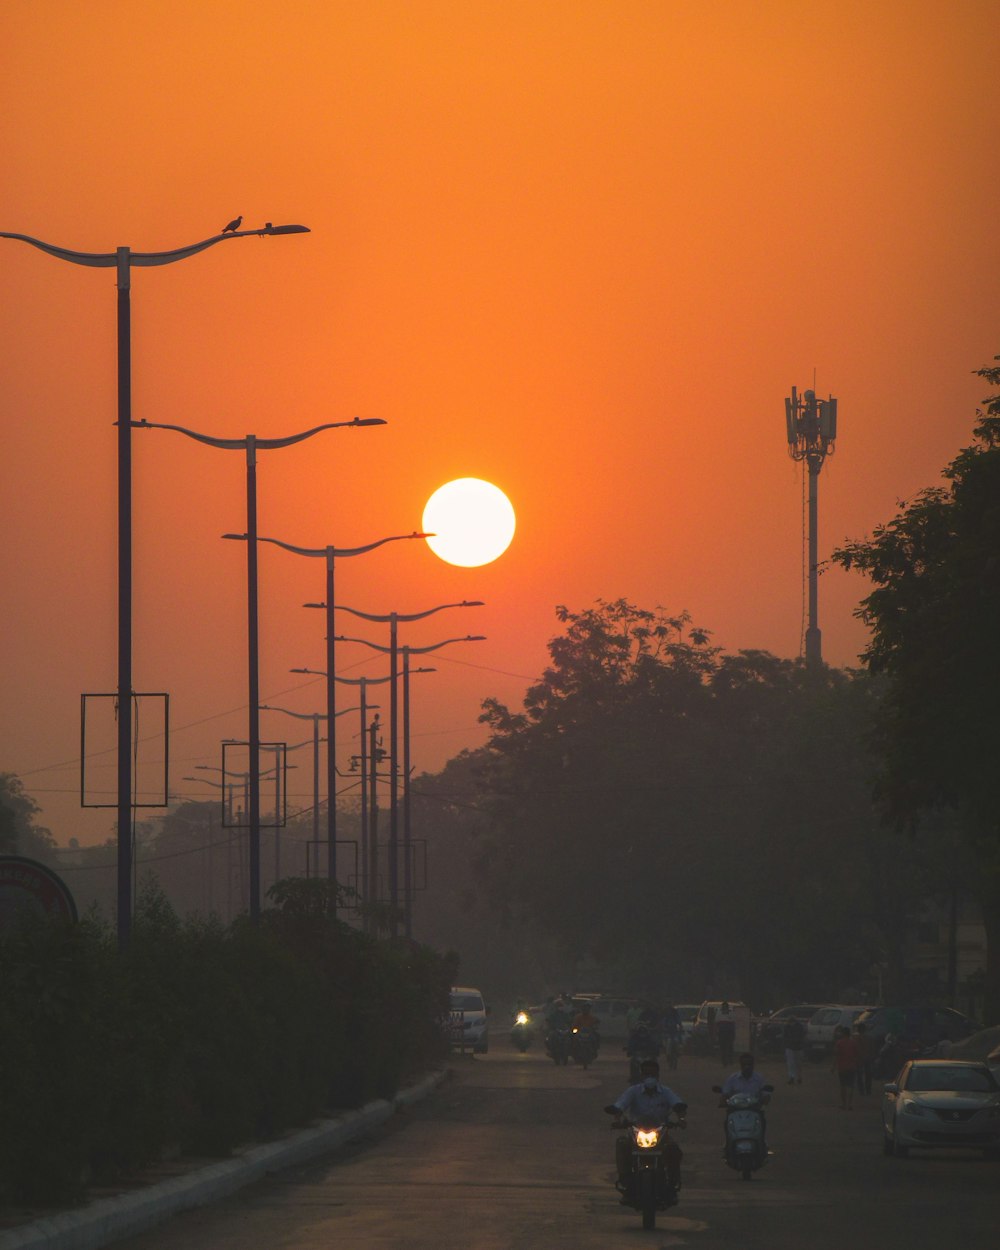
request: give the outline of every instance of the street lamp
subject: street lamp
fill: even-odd
[[[390,675],[391,679],[390,726],[390,898],[392,907],[391,936],[396,937],[396,909],[398,902],[398,802],[397,794],[398,756],[398,623],[419,620],[446,609],[461,607],[483,606],[483,601],[462,601],[437,606],[420,613],[406,614],[393,613],[385,614],[366,613],[344,605],[334,604],[335,610],[343,610],[361,618],[374,622],[390,624]],[[320,604],[307,606],[324,607]]]
[[[171,430],[213,447],[244,451],[246,458],[247,533],[244,537],[247,543],[248,604],[248,657],[249,717],[248,740],[250,775],[249,814],[250,910],[251,921],[257,923],[260,912],[259,712],[259,652],[258,629],[257,539],[256,450],[282,448],[303,441],[324,430],[342,428],[356,428],[387,424],[380,418],[355,418],[350,421],[324,423],[306,431],[282,438],[266,439],[251,435],[240,438],[218,438],[179,426],[142,421],[133,423],[136,427]]]
[[[409,939],[412,935],[412,890],[410,780],[410,704],[409,700],[410,654],[429,654],[455,642],[472,642],[485,641],[487,637],[468,635],[460,638],[450,638],[429,646],[413,647],[404,644],[401,649],[403,653],[403,794],[404,936]],[[362,639],[340,636],[337,641],[348,641],[360,643],[382,652],[387,652],[391,648]],[[435,671],[424,669],[416,671]]]
[[[328,880],[336,887],[336,826],[337,818],[336,793],[336,687],[333,681],[328,680],[326,688],[327,702],[326,718],[328,723],[327,758],[328,810],[327,814]],[[321,548],[307,548],[291,544],[275,538],[257,536],[257,542],[268,542],[299,555],[326,559],[326,604],[334,604],[334,564],[337,557],[346,558],[364,554],[390,542],[416,538],[428,538],[426,534],[415,532],[410,534],[387,537],[360,547],[350,548],[338,548],[332,545]],[[326,641],[327,645],[327,673],[335,673],[334,623],[331,606],[327,611]],[[247,535],[225,534],[222,538],[234,540],[246,540]],[[331,895],[336,909],[336,888]]]
[[[119,247],[112,253],[88,253],[57,246],[23,234],[0,231],[0,237],[21,241],[64,261],[88,267],[115,268],[117,272],[118,551],[117,760],[117,927],[119,948],[125,949],[130,939],[132,915],[131,881],[132,869],[132,629],[131,584],[132,559],[131,382],[130,280],[132,267],[161,266],[181,261],[223,241],[235,238],[306,233],[310,230],[304,225],[267,225],[250,231],[228,230],[192,245],[161,252],[134,252],[128,247]]]
[[[311,720],[313,724],[313,839],[318,843],[319,835],[318,827],[319,817],[319,745],[322,740],[319,735],[319,720],[327,720],[329,714],[313,713],[299,713],[288,709],[266,705],[260,705],[260,711],[277,711],[304,720]],[[351,708],[335,713],[338,717],[359,709]],[[330,733],[326,739],[329,743]]]
[[[332,670],[317,670],[305,667],[290,669],[291,673],[321,676],[327,679],[328,688],[332,681],[344,684],[358,686],[360,691],[360,728],[362,744],[361,807],[361,844],[362,866],[361,897],[367,900],[368,888],[368,800],[366,788],[366,761],[364,751],[368,707],[377,708],[378,704],[369,704],[367,700],[367,686],[380,685],[389,681],[391,677],[374,678],[362,677],[354,679],[332,675]],[[328,806],[334,805],[336,793],[336,773],[328,782],[329,789]],[[336,872],[328,867],[328,880],[336,884]],[[328,848],[328,855],[336,856],[336,844]],[[336,904],[336,891],[332,901],[335,910]]]

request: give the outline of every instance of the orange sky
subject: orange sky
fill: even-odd
[[[839,396],[841,439],[820,480],[821,553],[887,519],[968,442],[982,383],[970,374],[999,352],[995,148],[999,104],[996,4],[913,0],[727,2],[385,1],[6,0],[0,8],[0,227],[80,250],[166,250],[213,235],[232,217],[308,224],[311,235],[229,243],[171,267],[136,271],[132,291],[134,416],[226,436],[282,436],[327,420],[379,415],[386,428],[332,433],[260,458],[260,532],[300,546],[354,546],[418,527],[427,496],[450,477],[477,475],[500,484],[517,508],[519,530],[507,555],[480,571],[446,567],[421,543],[401,543],[338,566],[339,599],[372,613],[412,612],[466,597],[488,605],[411,625],[403,640],[418,646],[473,631],[489,642],[442,652],[414,695],[413,764],[430,770],[483,739],[478,705],[491,694],[515,706],[544,665],[557,603],[583,609],[600,596],[690,613],[724,645],[799,654],[802,622],[801,476],[785,455],[783,399],[793,385]],[[0,770],[19,773],[60,842],[104,840],[115,812],[81,812],[76,803],[80,692],[113,689],[115,670],[115,297],[113,272],[66,265],[22,244],[0,239],[4,644]],[[218,536],[245,527],[243,458],[158,431],[135,436],[135,688],[172,693],[171,792],[209,798],[211,790],[180,780],[198,764],[219,764],[221,738],[246,736],[244,550]],[[305,713],[323,709],[322,683],[289,676],[291,666],[324,667],[322,617],[299,606],[323,595],[322,563],[261,548],[261,697]],[[834,570],[821,579],[820,623],[827,660],[851,665],[865,641],[852,612],[866,584]],[[347,674],[383,672],[375,653],[341,650]],[[263,718],[264,738],[306,738],[289,717]]]

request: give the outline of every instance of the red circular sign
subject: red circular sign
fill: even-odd
[[[0,929],[9,925],[19,910],[27,907],[40,914],[73,920],[77,919],[75,902],[65,883],[52,871],[38,862],[18,856],[0,856]]]

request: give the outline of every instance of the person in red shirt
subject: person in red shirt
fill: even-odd
[[[842,1026],[837,1029],[833,1049],[833,1060],[831,1071],[838,1073],[840,1092],[840,1109],[849,1110],[853,1109],[853,1098],[860,1058],[857,1040],[851,1034],[848,1028]]]

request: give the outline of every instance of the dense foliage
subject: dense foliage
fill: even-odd
[[[455,964],[424,947],[377,942],[332,919],[316,882],[289,882],[276,892],[279,906],[266,910],[259,928],[242,921],[228,929],[213,921],[180,921],[157,890],[144,890],[136,909],[133,939],[127,953],[119,953],[114,933],[92,915],[75,925],[24,916],[0,941],[0,1069],[6,1076],[0,1131],[0,1202],[74,1201],[89,1183],[126,1175],[170,1152],[224,1155],[243,1142],[268,1137],[330,1111],[394,1095],[402,1079],[441,1061],[445,1053],[440,1023]]]
[[[566,949],[576,962],[623,968],[633,988],[701,997],[713,987],[758,1003],[835,994],[870,982],[871,964],[883,960],[899,973],[898,947],[907,918],[930,889],[931,866],[878,823],[869,792],[873,764],[866,743],[877,688],[864,674],[808,667],[755,650],[726,655],[684,616],[670,617],[619,601],[578,613],[559,609],[566,633],[549,644],[552,663],[516,713],[493,701],[484,714],[492,731],[481,784],[492,827],[479,841],[481,882],[515,927],[530,925],[543,941]]]
[[[879,773],[878,796],[890,818],[907,825],[943,806],[957,811],[980,870],[977,885],[984,908],[990,952],[987,1010],[991,1019],[1000,1019],[1000,745],[1000,647],[1000,395],[992,395],[979,415],[973,440],[942,473],[949,485],[926,489],[869,538],[845,545],[834,557],[846,567],[861,570],[875,586],[858,611],[872,633],[864,659],[869,670],[882,676],[885,693],[878,722]],[[991,386],[1000,386],[1000,368],[990,367],[977,371]]]

